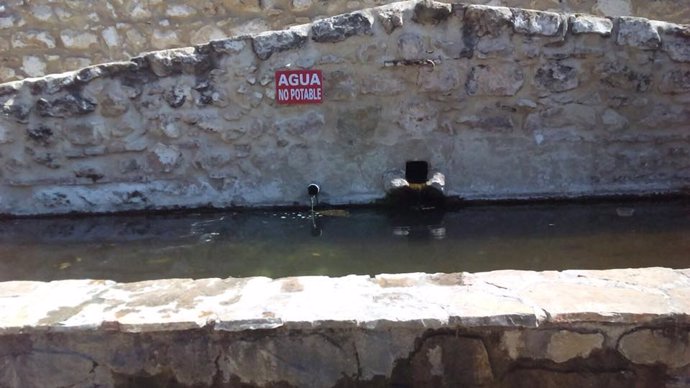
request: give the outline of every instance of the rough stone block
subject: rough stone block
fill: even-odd
[[[88,114],[96,110],[97,102],[76,94],[68,94],[68,95],[49,101],[42,98],[37,101],[35,105],[35,109],[40,116],[47,117],[57,117],[61,118]]]
[[[361,85],[361,94],[386,95],[395,95],[406,89],[406,85],[404,80],[394,74],[390,74],[390,75],[383,77],[372,75],[365,76],[362,80]]]
[[[360,146],[369,142],[373,136],[381,117],[381,106],[372,106],[365,108],[348,110],[339,115],[336,125],[338,132],[338,138],[344,145],[351,146]]]
[[[60,32],[60,38],[65,48],[79,50],[88,50],[91,46],[95,46],[99,44],[98,38],[95,34],[88,32],[77,31],[71,30],[64,30]]]
[[[280,131],[284,131],[294,136],[303,136],[308,133],[315,131],[324,126],[325,120],[323,113],[312,110],[300,115],[281,119],[276,122],[276,128]]]
[[[181,45],[179,38],[176,31],[155,29],[151,35],[150,40],[151,47],[158,50],[168,49],[177,46]]]
[[[359,85],[356,79],[352,74],[339,70],[323,74],[324,78],[330,81],[324,85],[324,92],[326,100],[334,100],[336,101],[352,99],[359,93]]]
[[[690,365],[690,333],[685,329],[679,327],[677,330],[666,330],[640,329],[624,335],[619,339],[618,349],[624,356],[634,363],[647,365],[662,364],[667,365],[672,368],[679,368]]]
[[[512,57],[515,51],[515,46],[512,42],[511,36],[508,34],[504,34],[495,37],[493,36],[486,36],[478,39],[474,48],[477,58],[484,59],[490,59]]]
[[[651,73],[644,71],[640,71],[625,64],[618,62],[606,62],[596,65],[595,74],[598,74],[602,83],[608,86],[625,90],[634,90],[640,92],[646,91],[649,87],[651,83]]]
[[[353,377],[358,373],[354,350],[350,342],[343,343],[339,338],[326,335],[313,334],[299,337],[293,336],[270,336],[251,341],[234,341],[227,346],[218,362],[224,383],[236,379],[245,384],[252,383],[260,386],[271,385],[276,381],[281,381],[292,386],[306,387],[321,386],[334,386],[342,377]],[[285,362],[283,355],[292,354],[290,362]]]
[[[8,82],[15,78],[16,75],[16,71],[10,67],[0,66],[0,83],[3,83]]]
[[[30,86],[33,94],[45,93],[49,95],[53,95],[63,91],[74,86],[76,79],[76,73],[68,73],[64,75],[48,76],[38,79],[32,81]]]
[[[614,110],[612,109],[606,109],[601,117],[602,123],[607,129],[615,131],[624,129],[629,126],[629,120]]]
[[[430,68],[424,67],[419,69],[417,84],[422,91],[433,92],[441,92],[443,93],[458,89],[461,85],[461,70],[466,72],[466,68],[462,68],[453,63],[451,64],[442,64]]]
[[[190,37],[190,43],[194,45],[201,45],[214,40],[219,40],[224,38],[227,34],[217,27],[212,25],[205,25],[197,30],[193,31]]]
[[[512,21],[513,15],[509,7],[494,7],[479,5],[470,5],[466,8],[463,20],[467,31],[472,31],[480,37],[486,35],[498,36],[504,27],[512,26]]]
[[[531,35],[551,36],[555,36],[562,32],[562,28],[563,20],[560,14],[552,12],[536,11],[513,8],[512,10],[512,18],[513,28],[516,33]]]
[[[166,8],[165,15],[169,17],[178,18],[186,18],[194,15],[198,12],[193,8],[184,4],[178,5],[171,5]]]
[[[113,49],[119,47],[121,41],[117,30],[114,26],[110,26],[102,30],[101,35],[108,48]]]
[[[11,131],[9,130],[8,126],[3,123],[0,123],[0,144],[5,144],[13,142],[15,140],[13,135]]]
[[[2,107],[2,111],[3,115],[11,117],[18,123],[27,123],[31,111],[31,107],[26,105],[20,104],[14,101],[5,103]]]
[[[659,85],[659,89],[662,93],[673,94],[690,93],[690,70],[685,71],[680,69],[676,69],[670,71],[663,74],[662,79]]]
[[[588,358],[592,351],[602,348],[604,341],[604,336],[599,333],[585,334],[565,330],[561,330],[551,335],[546,351],[547,358],[557,363],[562,363],[578,357],[583,358]]]
[[[187,94],[184,88],[180,86],[175,86],[164,93],[163,97],[170,107],[174,108],[178,108],[182,106],[186,100]]]
[[[683,26],[664,23],[660,27],[661,30],[662,48],[669,56],[672,60],[680,62],[690,62],[690,26]]]
[[[55,48],[56,46],[54,37],[48,31],[27,31],[25,32],[18,32],[12,35],[11,42],[13,48],[29,48],[36,49]]]
[[[214,51],[219,53],[228,54],[236,54],[242,51],[246,45],[246,41],[250,38],[229,38],[231,39],[212,40],[209,44]]]
[[[396,122],[409,136],[418,137],[428,134],[437,129],[438,115],[438,108],[429,102],[414,98],[400,106],[396,116]]]
[[[452,335],[430,337],[425,340],[410,362],[413,386],[435,387],[477,387],[490,385],[494,380],[494,375],[486,348],[482,340],[477,338],[469,338]]]
[[[332,43],[342,41],[352,36],[359,35],[373,35],[372,27],[373,21],[371,17],[361,12],[354,13],[346,14],[320,20],[313,23],[311,29],[312,39],[317,42],[323,43],[332,42]]]
[[[645,114],[639,122],[641,125],[652,128],[659,128],[679,126],[685,125],[690,122],[690,109],[687,109],[687,106],[675,105],[668,105],[660,103],[653,103],[645,106]]]
[[[495,110],[495,108],[487,107],[479,111],[477,115],[464,115],[456,118],[456,122],[469,126],[471,128],[480,130],[486,133],[506,133],[512,131],[515,127],[514,122],[509,114]]]
[[[307,10],[312,7],[313,1],[311,0],[292,0],[292,9],[299,12]]]
[[[37,56],[30,56],[24,56],[22,60],[22,69],[24,73],[31,77],[37,77],[45,75],[47,67],[45,61],[41,58]]]
[[[444,21],[449,18],[452,12],[452,8],[450,4],[443,3],[430,0],[422,0],[416,4],[413,11],[412,20],[417,23],[424,24],[437,24]]]
[[[122,97],[111,93],[106,95],[99,101],[100,111],[101,115],[105,117],[118,117],[126,113],[129,108],[128,99]]]
[[[403,17],[402,10],[398,9],[392,9],[383,11],[378,14],[378,19],[381,24],[386,32],[390,34],[396,29],[402,27],[404,22]]]
[[[257,0],[248,1],[246,0],[223,0],[223,4],[229,9],[234,9],[241,10],[248,13],[255,12],[261,12],[262,10],[263,1]]]
[[[298,29],[291,29],[293,30],[275,31],[271,31],[259,34],[253,37],[252,42],[253,49],[256,54],[261,60],[265,60],[271,57],[272,54],[302,47],[306,42],[308,36],[306,32]]]
[[[126,42],[128,44],[127,48],[130,50],[135,50],[135,52],[139,52],[144,51],[148,48],[148,40],[146,36],[141,32],[134,28],[130,28],[125,32]]]
[[[74,80],[83,83],[87,83],[95,79],[103,76],[107,73],[113,73],[114,69],[104,66],[95,66],[93,67],[85,68],[78,71],[74,74]]]
[[[570,17],[569,24],[571,27],[571,31],[575,34],[597,34],[606,37],[610,36],[612,31],[613,25],[612,21],[609,19],[587,15],[582,15],[578,14]]]
[[[41,125],[35,128],[27,128],[26,131],[27,137],[35,143],[41,145],[45,146],[51,143],[53,140],[54,131],[51,129],[43,125]]]
[[[513,360],[521,359],[548,360],[558,363],[563,363],[579,357],[586,358],[595,350],[603,349],[604,337],[601,333],[581,333],[576,331],[562,330],[546,330],[524,331],[509,330],[504,332],[501,338],[500,346],[508,355]]]
[[[573,89],[579,85],[579,81],[577,75],[577,69],[573,67],[565,65],[559,62],[551,62],[538,68],[535,77],[535,86],[540,89],[555,92],[561,92]]]
[[[543,131],[543,136],[542,141],[557,142],[568,142],[579,143],[586,139],[591,138],[591,134],[586,131],[597,124],[597,109],[586,105],[575,103],[571,103],[563,105],[559,104],[538,110],[528,115],[524,123],[524,128],[533,131],[539,132]]]
[[[620,45],[626,45],[647,50],[653,50],[661,47],[661,39],[656,27],[652,22],[646,19],[634,17],[617,17],[618,27],[618,33],[615,41]]]
[[[101,124],[82,123],[64,129],[63,131],[66,137],[72,144],[81,146],[90,145],[96,145],[102,142],[102,134],[103,125]]]
[[[4,362],[0,363],[0,379],[5,385],[18,387],[63,386],[112,385],[112,381],[107,374],[95,373],[98,365],[95,361],[87,356],[76,353],[63,352],[48,351],[37,351],[9,359],[3,357]]]
[[[142,66],[148,65],[155,75],[161,77],[165,77],[174,74],[183,73],[198,74],[207,71],[212,65],[210,58],[206,55],[199,52],[192,47],[177,49],[165,50],[146,53],[138,57],[132,58],[132,61]]]
[[[505,64],[498,63],[494,64],[479,65],[472,67],[466,85],[466,90],[468,95],[485,96],[513,96],[518,92],[524,83],[524,74],[520,65],[507,63]]]
[[[0,29],[6,29],[14,27],[17,22],[16,17],[10,16],[3,16],[5,17],[0,17]]]
[[[412,33],[404,33],[399,37],[398,42],[398,47],[401,59],[419,59],[423,58],[425,54],[424,45],[423,39],[418,34]]]
[[[154,169],[159,170],[165,173],[168,173],[178,167],[182,159],[182,154],[177,146],[158,143],[152,150],[148,158],[150,164]]]

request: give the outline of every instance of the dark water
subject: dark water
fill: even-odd
[[[676,268],[690,268],[690,204],[686,200],[661,203],[571,204],[470,207],[453,212],[402,215],[370,210],[337,211],[320,215],[315,229],[307,213],[251,212],[229,212],[188,214],[4,220],[0,222],[0,280],[48,280],[78,278],[93,278],[126,281],[165,278],[185,278],[267,276],[373,274],[377,273],[483,271],[502,269],[556,270],[561,269],[594,269],[661,266]]]

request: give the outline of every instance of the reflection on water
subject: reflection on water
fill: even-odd
[[[471,207],[453,212],[395,213],[367,210],[323,210],[313,215],[309,212],[229,212],[139,216],[0,220],[0,280],[48,280],[74,278],[104,278],[123,281],[179,277],[184,278],[266,276],[373,274],[377,273],[483,271],[502,269],[525,269],[542,270],[584,268],[593,269],[656,266],[679,268],[690,267],[690,204],[677,201],[662,203],[589,204],[583,205],[538,205]]]

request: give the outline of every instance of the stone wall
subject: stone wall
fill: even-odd
[[[690,32],[689,27],[627,16],[613,19],[496,7],[404,2],[330,18],[284,30],[215,41],[197,47],[149,53],[124,62],[95,66],[75,72],[0,85],[0,119],[1,213],[22,214],[111,211],[198,206],[241,206],[306,204],[306,185],[314,180],[322,184],[322,200],[333,203],[364,203],[383,196],[386,177],[402,168],[406,160],[421,159],[446,174],[448,194],[471,198],[510,198],[674,192],[687,191],[690,178]],[[274,71],[286,68],[312,68],[324,71],[324,104],[288,106],[274,103]]]
[[[272,279],[264,278],[188,280],[184,279],[122,284],[109,281],[0,282],[0,385],[10,387],[206,387],[434,387],[540,388],[544,387],[671,388],[688,387],[690,372],[690,271],[652,268],[630,270],[543,272],[500,271],[488,273],[422,274]]]
[[[212,39],[276,29],[354,10],[391,2],[391,0],[333,0],[325,1],[303,0],[222,0],[182,1],[142,0],[62,1],[40,0],[36,1],[10,0],[0,4],[0,82],[78,69],[87,65],[126,59],[141,52],[202,44]],[[590,13],[603,16],[616,16],[631,15],[690,24],[690,8],[685,0],[492,0],[476,0],[469,2],[546,10]]]

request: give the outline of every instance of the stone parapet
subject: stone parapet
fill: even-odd
[[[231,36],[279,29],[354,10],[390,3],[390,0],[335,0],[327,1],[299,0],[210,0],[191,2],[185,1],[135,0],[75,1],[57,2],[45,0],[27,2],[13,0],[4,2],[0,11],[0,50],[3,54],[0,63],[0,82],[69,71],[93,64],[127,59],[141,52],[202,44],[210,40]],[[471,3],[499,5],[563,12],[588,13],[603,16],[636,16],[690,24],[690,10],[684,0],[649,1],[645,0],[498,0],[476,0]]]
[[[305,186],[314,181],[322,183],[321,200],[333,203],[367,203],[383,196],[385,174],[402,168],[407,160],[425,160],[446,176],[447,194],[480,199],[687,192],[690,179],[690,31],[687,26],[633,17],[605,18],[501,7],[423,2],[403,2],[327,18],[310,24],[215,41],[192,47],[146,53],[129,61],[98,65],[72,72],[0,85],[0,167],[0,213],[25,214],[100,212],[204,206],[245,206],[306,204]],[[275,71],[283,69],[320,69],[324,76],[323,104],[283,105],[275,103]]]
[[[523,271],[441,274],[405,274],[369,276],[218,279],[176,279],[130,283],[93,280],[56,281],[48,283],[21,281],[0,283],[0,383],[10,386],[139,386],[165,383],[186,386],[374,386],[561,387],[565,386],[650,387],[678,387],[686,384],[690,363],[690,271],[659,268],[596,271],[530,272]]]

